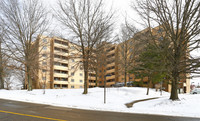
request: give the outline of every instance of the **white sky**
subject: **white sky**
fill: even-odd
[[[135,0],[103,0],[107,3],[105,5],[109,7],[109,6],[114,8],[113,9],[116,11],[116,27],[118,30],[118,31],[115,32],[118,32],[119,30],[119,29],[120,25],[125,22],[125,17],[130,18],[129,21],[132,21],[135,26],[140,29],[142,29],[141,25],[140,25],[133,21],[134,20],[140,20],[139,14],[138,16],[137,14],[131,7],[131,2]],[[45,2],[47,6],[51,6],[55,7],[56,3],[59,0],[43,0],[43,2]],[[194,82],[194,84],[198,85],[198,82],[200,85],[200,78],[195,78],[190,80],[192,81],[190,82]],[[191,54],[193,55],[200,56],[200,51],[195,51]]]
[[[137,13],[132,9],[130,5],[133,0],[104,0],[106,4],[104,5],[109,8],[104,8],[106,9],[110,9],[112,7],[113,10],[117,12],[115,12],[116,19],[115,22],[116,20],[116,25],[117,26],[115,26],[118,30],[120,26],[125,20],[125,15],[128,19],[129,18],[136,20],[139,19],[139,16],[137,16]],[[45,3],[47,8],[52,8],[56,9],[57,4],[58,0],[43,0],[41,1]],[[138,26],[136,27],[140,28],[142,27]],[[135,22],[134,24],[136,24]]]

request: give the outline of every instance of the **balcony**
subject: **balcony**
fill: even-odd
[[[115,75],[110,76],[106,77],[106,80],[115,79]]]
[[[59,70],[64,70],[64,71],[68,70],[68,67],[61,66],[55,65],[54,64],[54,69]]]
[[[66,45],[58,43],[54,43],[54,47],[60,47],[58,48],[68,49],[69,48],[68,45]]]
[[[54,50],[54,54],[56,54],[64,56],[69,56],[69,53],[65,52],[57,51],[59,50]]]
[[[107,75],[109,73],[115,72],[115,69],[109,69],[111,70],[106,70]]]
[[[107,68],[113,66],[115,66],[115,62],[111,63],[106,65]]]
[[[54,80],[54,84],[69,84],[68,81],[58,81]]]
[[[115,49],[111,50],[106,53],[109,54],[115,53]]]
[[[67,59],[58,58],[54,58],[54,62],[55,61],[62,63],[66,63],[67,64],[69,60]]]
[[[60,77],[63,78],[61,77],[66,78],[68,77],[68,74],[56,73],[54,73],[54,77]]]
[[[96,77],[92,76],[88,76],[88,79],[91,80],[96,80]]]
[[[106,82],[106,86],[111,86],[115,84],[115,81],[111,82]]]

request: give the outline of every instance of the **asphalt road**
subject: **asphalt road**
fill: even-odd
[[[57,107],[46,105],[37,104],[21,102],[0,99],[0,121],[200,121],[200,119],[195,118],[177,117],[166,116],[152,115],[139,114],[119,113],[113,112],[99,111],[83,110],[67,108]]]

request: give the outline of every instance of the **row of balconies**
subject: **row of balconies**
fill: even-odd
[[[58,47],[54,47],[54,51],[56,51],[64,53],[68,53],[69,52],[68,49],[66,49]]]
[[[70,43],[59,40],[55,39],[54,42],[54,44],[58,44],[68,46],[68,44]]]

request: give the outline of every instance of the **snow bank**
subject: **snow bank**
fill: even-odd
[[[196,95],[184,94],[179,95],[181,101],[173,101],[169,100],[169,93],[165,92],[160,96],[160,92],[156,92],[154,89],[150,89],[149,95],[146,95],[146,88],[128,87],[124,87],[120,88],[106,88],[106,104],[104,104],[104,88],[90,88],[87,95],[82,95],[83,89],[47,89],[45,94],[43,94],[43,90],[35,90],[31,91],[21,90],[0,90],[0,98],[27,102],[47,104],[55,106],[67,107],[84,109],[95,110],[114,111],[121,112],[136,113],[159,114],[164,115],[183,116],[196,117],[200,117],[200,104],[197,102],[200,102],[200,95]],[[134,104],[132,108],[127,108],[124,104],[137,100],[149,98],[154,98],[152,97],[161,97],[157,99],[141,102]]]

